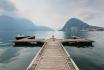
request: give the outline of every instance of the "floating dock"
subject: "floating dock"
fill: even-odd
[[[54,38],[50,38],[52,39],[48,39],[44,44],[40,50],[34,58],[26,70],[79,70],[77,66],[71,57],[67,52],[63,46],[61,42],[62,41]]]
[[[77,39],[63,39],[62,42],[63,45],[72,46],[94,46],[92,44],[94,41],[83,38],[79,38]]]
[[[39,46],[43,45],[46,40],[42,39],[35,39],[35,36],[21,36],[23,37],[19,36],[21,37],[16,37],[16,40],[12,42],[14,42],[14,46],[38,46],[39,44]]]
[[[21,37],[16,37],[16,40],[14,42],[15,46],[36,46],[37,45],[42,46],[46,41],[46,39],[36,39],[35,36],[19,36]],[[83,38],[75,37],[74,38],[66,39],[59,39],[63,45],[75,46],[79,45],[84,46],[88,45],[88,46],[92,45],[92,44],[94,41]],[[53,39],[54,39],[54,38],[53,37]]]
[[[47,39],[37,39],[33,37],[29,36],[25,36],[27,37],[20,37],[20,38],[18,37],[14,42],[16,47],[17,46],[24,46],[22,45],[28,46],[30,45],[35,46],[36,44],[43,45],[39,52],[37,54],[34,58],[30,64],[27,68],[26,70],[79,70],[79,69],[71,57],[67,52],[65,48],[64,49],[63,45],[85,45],[92,44],[92,42],[95,42],[87,39],[76,37],[68,39],[58,39],[54,38],[54,35],[52,38],[45,40]]]

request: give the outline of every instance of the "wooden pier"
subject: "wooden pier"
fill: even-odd
[[[27,68],[26,70],[79,70],[79,69],[71,57],[67,52],[65,48],[64,49],[63,45],[77,45],[75,46],[80,45],[88,45],[93,43],[91,42],[95,42],[94,41],[82,38],[76,37],[68,39],[58,39],[54,38],[54,35],[52,38],[45,40],[47,39],[37,39],[33,37],[29,36],[23,37],[25,36],[20,37],[22,36],[18,37],[17,37],[15,41],[14,40],[15,46],[21,45],[20,46],[26,45],[26,46],[30,45],[35,46],[36,44],[43,45],[39,52],[37,54],[34,58],[30,64]]]
[[[28,37],[25,37],[21,39],[16,39],[16,40],[12,42],[14,42],[14,46],[32,46],[39,45],[40,46],[44,44],[46,40],[44,39],[33,39],[35,38],[32,39]]]
[[[83,38],[79,38],[77,39],[64,39],[62,40],[62,44],[65,46],[90,46],[90,47],[94,45],[92,44],[94,41]]]
[[[34,38],[34,35],[33,37],[29,36],[24,36],[20,37],[16,37],[16,40],[14,42],[15,46],[32,46],[39,45],[39,46],[43,45],[46,41],[46,39],[38,39]],[[93,43],[94,41],[83,38],[71,38],[69,39],[59,39],[63,45],[75,46],[79,45],[84,46],[89,45],[87,46],[92,45],[92,41]],[[54,39],[54,38],[53,37],[53,39]]]
[[[79,70],[77,66],[73,60],[70,56],[65,49],[62,44],[62,40],[57,39],[53,38],[46,40],[44,44],[40,50],[34,58],[26,70]]]

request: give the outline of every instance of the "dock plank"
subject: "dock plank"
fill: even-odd
[[[54,39],[50,39],[46,41],[46,42],[37,56],[37,58],[36,56],[34,61],[32,61],[32,62],[27,69],[28,70],[79,70],[75,63],[73,63],[74,61],[70,58],[72,57],[68,56],[68,53],[67,55],[65,48],[64,50],[62,43],[58,40],[56,39],[52,40]]]

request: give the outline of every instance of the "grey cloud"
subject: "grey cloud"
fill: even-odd
[[[99,10],[104,10],[103,5],[104,7],[104,0],[88,0],[88,4],[87,2],[88,5],[87,6],[94,9]]]
[[[10,0],[0,0],[0,14],[5,14],[14,13],[16,10],[16,8]]]
[[[53,28],[53,27],[57,26],[62,27],[66,20],[67,21],[69,18],[74,17],[75,17],[87,22],[88,23],[93,25],[104,26],[104,13],[103,15],[104,7],[104,0],[15,0],[14,3],[16,4],[16,8],[19,9],[19,12],[24,15],[26,15],[24,16],[32,20],[33,21],[34,21],[34,17],[35,15],[35,20],[40,23],[44,25],[45,25],[49,26]],[[31,14],[28,13],[31,12]]]

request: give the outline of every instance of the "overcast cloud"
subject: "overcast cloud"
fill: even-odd
[[[11,15],[13,15],[15,13],[16,9],[14,4],[9,0],[0,0],[0,14]]]
[[[72,17],[78,18],[86,22],[91,25],[104,26],[104,12],[103,14],[104,8],[104,0],[0,0],[0,12],[3,11],[8,11],[14,13],[14,12],[18,14],[20,16],[22,16],[31,20],[38,23],[38,25],[43,25],[51,27],[57,29],[55,28],[60,28],[64,25],[66,21]]]

